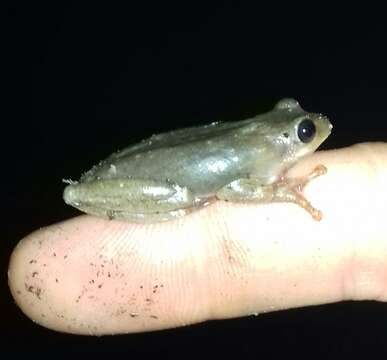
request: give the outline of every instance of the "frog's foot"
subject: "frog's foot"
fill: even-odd
[[[311,173],[303,177],[286,179],[287,178],[282,178],[278,183],[274,184],[275,188],[274,194],[275,200],[280,201],[293,202],[300,206],[310,213],[315,220],[320,221],[322,218],[322,212],[312,206],[310,202],[306,199],[302,193],[304,188],[311,180],[324,174],[327,172],[327,168],[322,165],[318,165],[313,169]]]
[[[314,219],[319,221],[322,217],[322,213],[311,205],[303,195],[302,191],[306,184],[313,179],[321,175],[325,174],[327,170],[324,166],[319,165],[309,174],[304,177],[296,178],[289,178],[281,177],[278,181],[271,184],[262,185],[259,178],[244,178],[238,179],[222,187],[216,194],[217,199],[227,201],[232,201],[237,202],[244,201],[261,203],[282,202],[289,202],[294,203],[300,206],[310,213]]]

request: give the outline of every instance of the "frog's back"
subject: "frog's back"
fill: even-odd
[[[253,168],[260,149],[258,145],[254,147],[256,152],[252,151],[252,147],[248,140],[249,127],[257,123],[256,117],[237,122],[213,123],[205,126],[188,128],[157,135],[129,147],[112,155],[89,171],[81,178],[81,182],[93,181],[97,179],[130,178],[165,181],[173,181],[182,186],[187,186],[194,192],[201,195],[210,194],[233,180],[249,173],[249,168]]]
[[[250,118],[242,121],[234,122],[215,122],[202,126],[190,127],[154,135],[147,139],[145,139],[138,143],[130,146],[123,150],[113,154],[111,157],[116,159],[149,151],[154,151],[158,149],[166,148],[170,147],[177,148],[193,142],[198,143],[213,139],[220,138],[226,135],[235,129],[240,128],[254,121],[254,118]]]

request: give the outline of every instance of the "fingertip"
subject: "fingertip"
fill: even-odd
[[[25,314],[35,322],[44,322],[45,312],[44,306],[42,302],[42,287],[37,280],[39,273],[37,269],[36,239],[35,235],[39,232],[35,232],[20,241],[12,252],[9,263],[8,272],[8,284],[12,295],[16,303]]]

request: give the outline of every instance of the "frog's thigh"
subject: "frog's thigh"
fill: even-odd
[[[161,181],[137,179],[115,179],[102,181],[100,185],[107,190],[103,195],[103,205],[106,209],[110,209],[114,211],[118,211],[132,213],[157,213],[166,212],[183,208],[188,207],[193,204],[193,197],[191,192],[187,187],[183,187],[175,183],[167,181]]]
[[[68,200],[72,200],[76,207],[85,212],[94,215],[106,217],[113,219],[119,219],[140,222],[146,222],[163,221],[182,216],[190,212],[196,207],[193,195],[189,189],[172,182],[166,181],[157,181],[151,180],[118,178],[101,180],[89,183],[80,183],[74,186],[70,194],[67,194]]]
[[[274,190],[272,185],[262,185],[259,179],[249,178],[243,178],[234,181],[226,185],[218,191],[216,195],[218,199],[229,201],[236,201],[234,202],[243,201],[266,202],[272,201],[274,196]]]

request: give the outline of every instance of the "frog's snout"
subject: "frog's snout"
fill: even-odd
[[[332,130],[333,126],[328,117],[324,115],[320,114],[319,114],[315,121],[316,126],[318,134],[319,134],[322,141],[326,139],[330,134]]]
[[[328,117],[323,115],[322,114],[323,122],[324,120],[326,124],[327,123],[329,131],[329,134],[332,130],[333,126]]]

